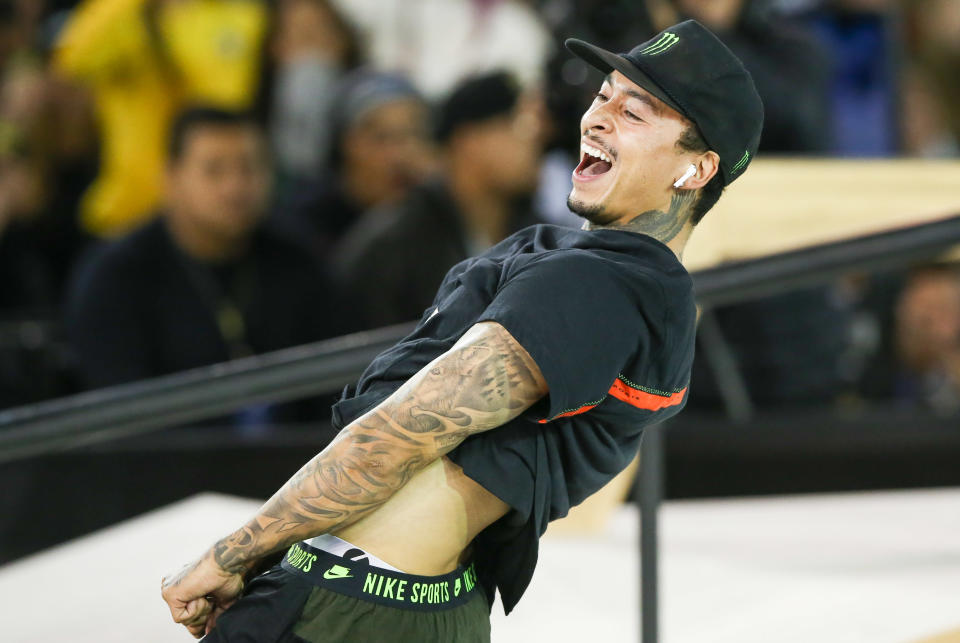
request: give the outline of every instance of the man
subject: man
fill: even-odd
[[[361,319],[355,321],[369,329],[416,319],[431,302],[447,271],[456,263],[480,253],[521,228],[537,222],[522,202],[536,187],[542,143],[542,125],[536,99],[523,93],[507,73],[501,72],[466,79],[440,106],[436,136],[443,152],[443,176],[415,188],[397,205],[370,211],[342,241],[335,264],[344,290],[353,294]]]
[[[885,313],[889,312],[891,319],[883,338],[862,371],[860,389],[866,396],[888,402],[892,400],[898,406],[928,411],[943,417],[956,417],[960,412],[960,272],[954,263],[936,262],[916,266],[905,275],[900,291],[888,301],[875,301],[887,294],[881,283],[875,288],[867,309],[877,311],[877,325],[883,330]]]
[[[101,248],[78,273],[68,307],[68,328],[85,386],[100,387],[161,375],[313,341],[340,332],[334,322],[342,315],[307,251],[275,237],[261,227],[270,188],[270,169],[265,160],[265,141],[259,126],[247,116],[206,107],[185,111],[175,123],[171,139],[166,185],[166,206],[161,216],[123,239]]]
[[[282,197],[275,221],[278,227],[306,242],[317,257],[325,257],[366,211],[394,203],[402,198],[432,170],[433,156],[429,140],[429,111],[427,105],[410,82],[403,75],[360,69],[349,74],[336,85],[329,116],[331,142],[326,167],[321,176],[292,182]]]
[[[748,164],[758,145],[763,110],[750,77],[730,51],[698,23],[688,20],[621,56],[573,39],[566,46],[608,75],[581,122],[582,160],[574,172],[569,205],[588,220],[582,231],[541,225],[522,230],[484,254],[454,266],[415,332],[372,362],[355,389],[334,407],[334,423],[345,428],[330,446],[303,467],[248,524],[214,545],[201,559],[164,583],[163,594],[175,619],[198,636],[215,624],[208,641],[489,641],[488,609],[496,588],[507,611],[512,610],[533,574],[539,538],[548,523],[606,483],[635,456],[643,426],[670,417],[683,406],[693,353],[695,314],[691,281],[677,257],[697,220]],[[242,592],[245,574],[265,555],[292,545],[282,565],[251,581],[243,598],[223,614]]]

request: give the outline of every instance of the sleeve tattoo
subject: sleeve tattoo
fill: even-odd
[[[417,472],[457,446],[470,435],[498,427],[519,415],[547,393],[547,385],[536,363],[501,325],[486,321],[471,328],[455,346],[425,367],[382,403],[343,429],[330,445],[301,468],[262,508],[248,524],[214,545],[213,558],[226,571],[242,572],[250,568],[259,558],[302,540],[354,522],[380,506]]]

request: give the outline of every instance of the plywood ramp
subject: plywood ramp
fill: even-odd
[[[684,262],[690,271],[734,260],[752,258],[934,220],[960,214],[960,161],[904,160],[760,159],[753,163],[745,174],[730,186],[718,203],[697,227],[685,251]]]

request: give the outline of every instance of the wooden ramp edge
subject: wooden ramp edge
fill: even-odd
[[[717,204],[696,228],[684,254],[684,263],[689,270],[708,268],[730,261],[748,259],[960,215],[960,161],[919,160],[758,159],[748,171],[728,188]]]

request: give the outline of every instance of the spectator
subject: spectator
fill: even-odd
[[[393,208],[371,212],[356,226],[338,251],[337,264],[345,289],[358,298],[358,312],[370,328],[417,319],[428,305],[448,269],[458,262],[489,247],[520,228],[536,221],[522,202],[536,187],[543,137],[539,102],[523,93],[505,72],[501,72],[468,80],[452,93],[440,110],[438,136],[443,149],[444,177],[414,189],[408,198]]]
[[[960,412],[960,275],[953,265],[931,265],[919,268],[909,274],[895,307],[895,334],[893,345],[897,358],[897,364],[886,393],[902,404],[924,408],[941,415],[953,415]]]
[[[279,229],[307,243],[318,257],[326,257],[344,234],[367,210],[396,202],[432,171],[432,152],[429,139],[429,121],[428,108],[414,88],[403,76],[359,69],[345,78],[335,91],[336,99],[331,112],[331,131],[335,133],[327,170],[322,176],[281,199],[274,222]]]
[[[270,132],[279,174],[291,181],[312,180],[324,171],[330,145],[330,106],[336,94],[335,87],[344,72],[358,65],[361,57],[359,42],[351,27],[327,0],[282,0],[278,3],[271,49],[274,62],[274,74]]]
[[[508,70],[526,89],[539,84],[551,43],[549,35],[539,15],[523,0],[336,0],[341,9],[358,27],[365,38],[372,64],[380,69],[405,73],[430,101],[439,99],[450,92],[463,78],[500,69]]]
[[[266,165],[263,135],[257,125],[246,116],[209,108],[196,108],[183,113],[172,128],[165,208],[162,216],[126,237],[102,248],[79,272],[70,302],[68,324],[86,386],[98,387],[151,377],[299,344],[337,334],[336,322],[344,313],[336,308],[337,300],[306,251],[272,235],[260,226],[270,185],[270,168]]]
[[[62,286],[82,239],[74,221],[75,206],[80,193],[91,175],[87,159],[92,147],[90,111],[82,96],[54,80],[45,68],[41,18],[43,2],[0,0],[0,247],[0,272],[6,285],[0,304],[8,313],[10,308],[51,309],[59,303]],[[33,267],[11,274],[10,269],[18,264]]]
[[[896,154],[900,148],[897,106],[898,85],[894,65],[898,53],[894,48],[898,40],[894,33],[896,24],[890,11],[894,0],[832,0],[820,3],[801,16],[810,26],[820,42],[826,47],[833,64],[829,88],[830,153],[835,155],[863,157],[890,156]]]
[[[39,171],[31,160],[25,137],[12,123],[0,120],[0,276],[4,284],[0,292],[0,310],[6,316],[12,311],[34,311],[48,309],[56,303],[54,280],[49,263],[36,235],[31,234],[30,220],[37,211],[42,201],[43,187]]]
[[[924,0],[904,4],[905,20],[907,25],[906,54],[910,62],[905,68],[902,97],[904,140],[905,152],[915,155],[947,157],[960,155],[960,84],[957,80],[960,69],[960,4],[953,0]]]
[[[54,64],[59,73],[92,91],[101,128],[101,165],[99,177],[83,198],[80,219],[88,231],[99,236],[116,236],[153,213],[161,194],[165,145],[171,120],[184,104],[203,103],[238,110],[248,109],[256,93],[261,44],[267,20],[265,5],[257,0],[84,0],[72,13],[56,45]]]

